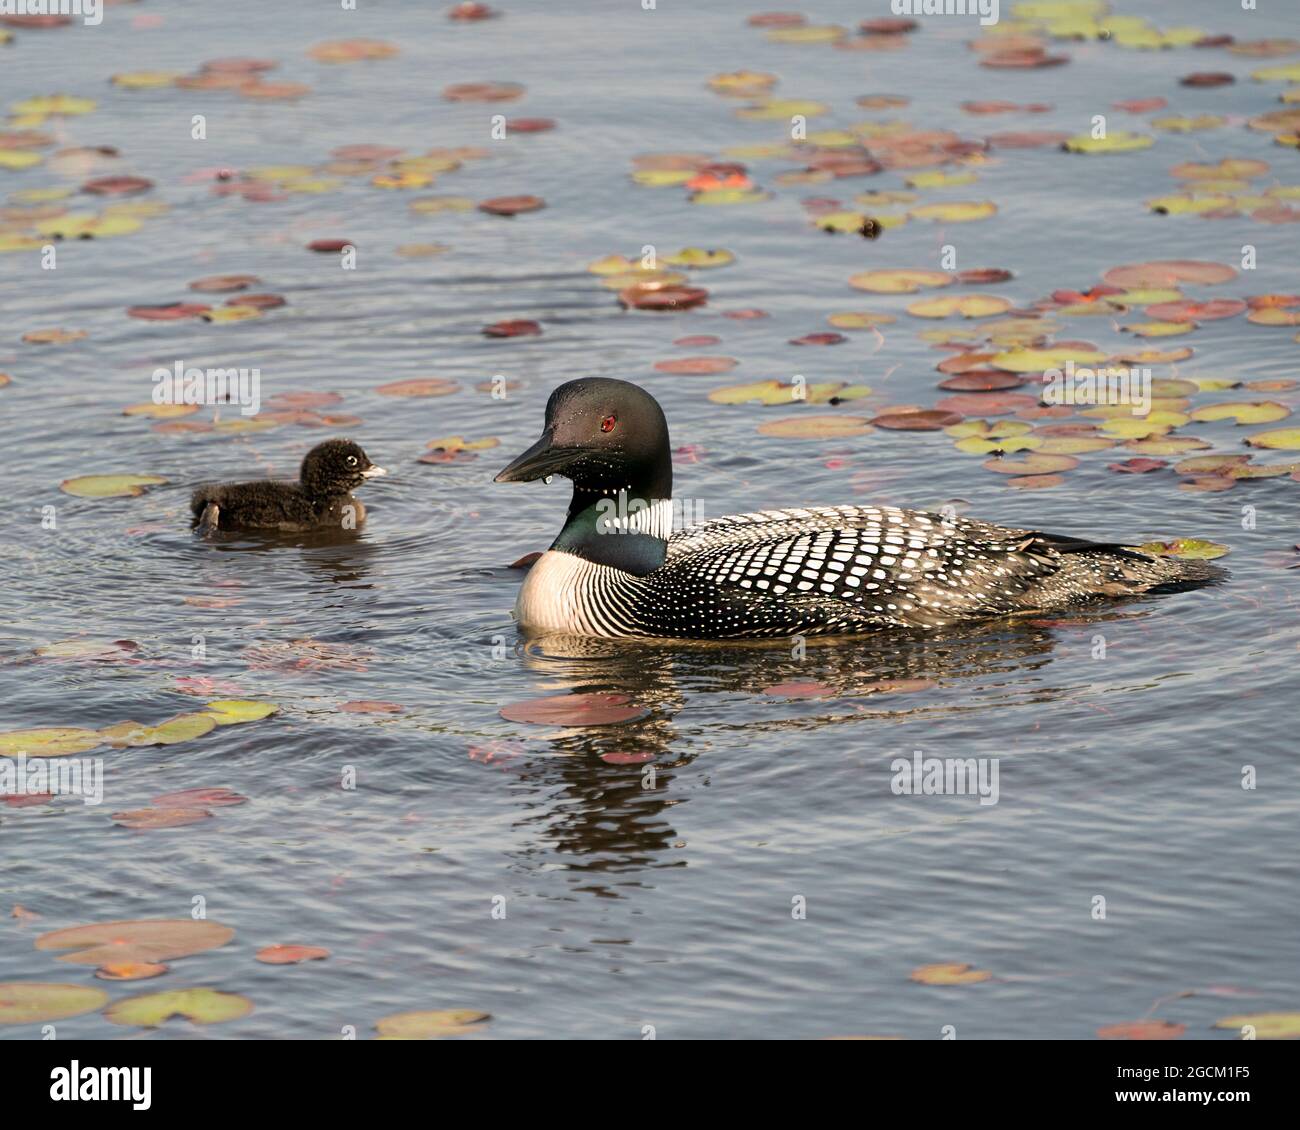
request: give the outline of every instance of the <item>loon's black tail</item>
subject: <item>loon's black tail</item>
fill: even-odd
[[[1030,551],[1037,545],[1071,557],[1085,572],[1092,572],[1099,591],[1118,595],[1133,591],[1160,594],[1188,591],[1227,579],[1228,571],[1210,561],[1149,554],[1136,547],[1055,535],[1037,534]]]

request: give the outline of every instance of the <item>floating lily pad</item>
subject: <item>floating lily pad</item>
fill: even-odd
[[[390,382],[377,387],[374,391],[380,395],[396,397],[416,397],[421,398],[445,396],[458,391],[460,387],[456,381],[443,378],[422,378]]]
[[[1248,1027],[1253,1028],[1256,1039],[1294,1039],[1300,1036],[1300,1012],[1267,1012],[1232,1016],[1221,1019],[1215,1023],[1214,1028],[1240,1030]]]
[[[1231,418],[1238,426],[1242,425],[1270,423],[1287,418],[1292,411],[1284,405],[1271,401],[1263,402],[1232,402],[1201,406],[1192,411],[1191,419],[1198,421],[1217,421]]]
[[[499,714],[508,721],[558,726],[586,726],[618,724],[638,719],[649,713],[646,708],[632,704],[628,695],[608,693],[580,693],[528,700],[502,707]]]
[[[1246,438],[1245,443],[1254,447],[1282,450],[1300,450],[1300,427],[1293,427],[1257,433]]]
[[[0,733],[0,756],[8,757],[21,754],[31,757],[47,758],[65,756],[88,751],[104,744],[104,738],[97,731],[72,727],[53,727],[17,730]]]
[[[1222,557],[1230,552],[1229,547],[1221,544],[1199,539],[1180,538],[1168,542],[1154,541],[1135,547],[1138,551],[1152,556],[1173,557],[1192,560],[1209,560]]]
[[[853,275],[848,281],[854,288],[875,293],[914,293],[923,288],[949,286],[956,281],[955,276],[948,272],[920,269],[891,269],[887,270],[872,270]]]
[[[95,966],[121,961],[161,962],[189,956],[222,946],[234,936],[234,929],[209,920],[179,919],[148,919],[105,923],[67,928],[46,933],[36,939],[35,947],[41,951],[72,950],[58,957],[60,961]]]
[[[105,1018],[114,1024],[150,1028],[160,1027],[170,1019],[180,1017],[202,1025],[226,1022],[241,1018],[253,1010],[253,1002],[242,996],[206,988],[193,988],[162,991],[119,1000],[104,1011]]]
[[[990,980],[992,976],[991,972],[974,969],[969,963],[939,963],[919,967],[910,973],[910,979],[923,984],[947,986],[971,984]]]
[[[165,484],[168,480],[160,476],[119,474],[115,475],[90,475],[64,480],[60,485],[60,490],[77,497],[92,499],[119,497],[137,497],[143,494],[148,487]]]
[[[294,964],[307,961],[322,960],[330,957],[330,951],[324,947],[300,945],[285,945],[277,944],[264,947],[257,952],[255,960],[268,964]]]
[[[40,1024],[66,1019],[97,1010],[109,1001],[108,993],[99,988],[74,984],[29,982],[0,982],[0,1025]]]
[[[846,415],[802,415],[761,423],[758,428],[759,433],[771,437],[805,439],[836,439],[865,435],[873,431],[869,421],[866,417]]]
[[[1149,1019],[1105,1026],[1097,1029],[1097,1036],[1104,1040],[1167,1040],[1180,1038],[1186,1031],[1186,1025],[1155,1019]]]
[[[488,1013],[465,1009],[447,1010],[413,1011],[391,1015],[376,1022],[376,1027],[381,1039],[434,1039],[455,1036],[481,1029],[491,1018]]]
[[[230,725],[260,720],[277,712],[278,706],[269,702],[250,700],[216,700],[206,704],[205,714],[218,726]],[[204,717],[203,714],[190,717]]]

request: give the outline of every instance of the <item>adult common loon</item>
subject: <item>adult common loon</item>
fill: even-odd
[[[954,624],[1022,612],[1041,612],[1095,599],[1190,587],[1216,579],[1223,571],[1205,563],[1145,555],[1130,548],[891,507],[843,506],[772,510],[720,518],[672,532],[672,463],[666,419],[656,399],[635,384],[608,378],[585,378],[562,384],[548,398],[543,435],[496,476],[497,482],[528,481],[559,474],[573,481],[572,499],[561,534],[531,568],[517,597],[516,618],[525,631],[613,637],[727,639],[863,633],[886,628],[940,629]]]
[[[203,537],[217,530],[268,529],[295,532],[332,528],[355,528],[365,520],[365,506],[350,493],[369,478],[387,473],[373,464],[359,445],[348,439],[331,439],[314,446],[303,459],[298,483],[267,480],[201,485],[191,496],[192,523]]]

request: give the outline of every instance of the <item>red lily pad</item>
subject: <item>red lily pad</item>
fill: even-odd
[[[629,696],[615,693],[580,693],[534,699],[508,705],[500,708],[500,715],[507,721],[557,726],[589,726],[619,724],[642,718],[649,713],[648,709],[631,703]]]
[[[1240,299],[1230,299],[1224,298],[1199,302],[1187,299],[1150,305],[1144,308],[1147,315],[1159,321],[1176,322],[1203,322],[1234,317],[1247,309],[1247,303]]]
[[[522,84],[507,82],[469,82],[453,84],[443,89],[442,94],[444,99],[456,102],[487,102],[491,103],[516,100],[525,94],[525,88]]]
[[[527,134],[551,131],[556,128],[556,123],[553,119],[543,118],[519,118],[515,119],[508,119],[505,125],[507,134],[512,133],[522,133]]]
[[[287,300],[282,296],[274,294],[248,294],[229,299],[225,302],[225,306],[241,306],[250,307],[261,310],[281,307],[287,304]]]
[[[807,334],[789,341],[791,345],[803,346],[812,345],[836,345],[849,340],[845,335],[834,332],[817,332]]]
[[[198,317],[210,311],[213,307],[203,304],[174,302],[166,304],[129,307],[126,312],[129,317],[145,320],[169,321]]]
[[[647,751],[635,752],[612,751],[600,754],[601,760],[611,765],[632,765],[643,764],[654,760],[655,754]]]
[[[859,31],[865,35],[880,35],[889,36],[907,34],[916,30],[919,25],[915,19],[907,18],[885,18],[864,19],[859,25]]]
[[[950,377],[939,383],[938,387],[943,390],[957,392],[974,392],[1003,391],[1023,386],[1026,382],[1020,376],[995,369],[976,369]]]
[[[478,210],[488,214],[508,217],[539,210],[545,207],[545,202],[542,198],[532,195],[516,195],[492,198],[481,202],[477,206]]]
[[[277,944],[266,946],[259,950],[255,956],[257,961],[268,964],[294,964],[307,961],[327,959],[330,955],[330,951],[324,947],[299,945],[285,945]]]
[[[959,271],[957,276],[959,284],[967,284],[984,285],[1004,282],[1013,278],[1013,272],[1007,269],[997,268],[978,268]]]
[[[112,821],[120,826],[138,830],[180,827],[200,822],[212,817],[212,812],[200,807],[150,807],[142,809],[112,813]]]
[[[963,416],[959,412],[937,409],[902,412],[897,411],[889,412],[876,417],[870,421],[872,425],[890,430],[933,431],[961,422]]]
[[[683,375],[714,375],[724,373],[734,369],[739,362],[735,358],[700,356],[659,361],[654,364],[654,369],[661,372]]]
[[[1164,1040],[1180,1038],[1186,1031],[1186,1025],[1155,1019],[1147,1019],[1105,1026],[1097,1029],[1097,1036],[1104,1040],[1124,1039],[1131,1040]]]
[[[671,286],[648,290],[636,285],[619,292],[618,299],[623,306],[641,310],[673,312],[701,305],[707,302],[708,292],[705,288],[684,286]]]
[[[674,340],[672,344],[677,347],[686,348],[706,348],[721,344],[721,338],[713,335],[688,335]]]
[[[249,798],[224,787],[199,787],[162,794],[151,799],[151,805],[162,808],[173,807],[197,807],[201,808],[235,806],[247,803]]]
[[[1020,409],[1037,407],[1039,402],[1036,397],[1010,392],[991,392],[983,394],[979,393],[959,394],[941,400],[934,406],[937,409],[962,415],[984,416],[1009,414]]]
[[[379,700],[355,700],[341,704],[339,708],[342,712],[372,714],[397,714],[404,713],[405,708],[397,703]]]
[[[394,381],[377,387],[374,391],[381,395],[403,397],[434,397],[447,395],[456,392],[460,387],[457,382],[443,378],[425,378]]]
[[[1236,277],[1237,272],[1229,266],[1214,262],[1190,260],[1159,260],[1110,268],[1102,277],[1106,283],[1126,289],[1175,288],[1181,283],[1202,285],[1226,282]]]
[[[344,239],[321,239],[313,241],[307,245],[309,251],[321,253],[338,253],[349,247],[356,247],[352,240]]]
[[[521,320],[507,320],[485,326],[482,332],[485,336],[497,338],[504,338],[533,335],[539,335],[543,332],[540,324],[535,321],[519,319]]]
[[[835,688],[822,683],[811,681],[792,681],[773,685],[763,688],[762,694],[774,697],[797,699],[834,697],[837,693]]]
[[[133,176],[119,175],[98,178],[85,182],[81,187],[81,191],[91,194],[116,196],[121,195],[134,195],[146,192],[153,188],[153,182],[145,178]]]
[[[1070,133],[1055,131],[1008,131],[990,135],[987,139],[990,146],[1000,149],[1020,149],[1058,146],[1070,138]]]
[[[1146,457],[1136,457],[1120,462],[1109,464],[1108,469],[1114,472],[1139,474],[1157,471],[1168,466],[1168,462],[1165,460]]]
[[[1234,75],[1224,72],[1197,72],[1184,76],[1178,80],[1180,85],[1191,87],[1215,87],[1232,84],[1236,81]]]
[[[221,293],[244,290],[260,281],[257,276],[247,275],[221,275],[219,276],[208,276],[195,280],[189,284],[189,289],[206,293]]]

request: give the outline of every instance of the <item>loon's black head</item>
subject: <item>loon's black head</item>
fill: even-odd
[[[648,393],[630,382],[606,378],[584,378],[565,383],[554,390],[547,403],[544,429],[540,438],[495,477],[498,482],[529,481],[555,474],[570,478],[577,492],[602,495],[627,494],[650,500],[671,498],[672,470],[667,423],[658,402]]]
[[[387,473],[384,469],[373,464],[360,446],[351,440],[335,438],[320,443],[308,452],[301,465],[300,480],[304,492],[311,498],[326,498],[348,493],[369,478]]]

